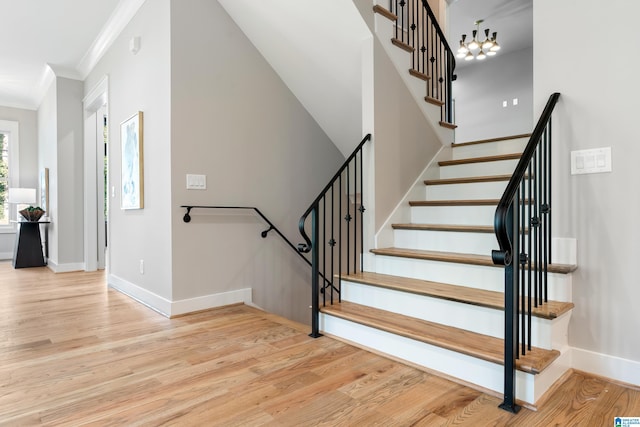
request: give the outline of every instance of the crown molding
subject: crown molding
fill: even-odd
[[[85,79],[115,40],[145,2],[147,0],[121,0],[112,14],[88,50],[79,62],[76,68],[81,79]]]

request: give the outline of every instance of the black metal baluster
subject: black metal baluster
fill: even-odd
[[[542,207],[543,227],[542,231],[543,239],[543,264],[544,272],[543,276],[544,280],[543,289],[543,301],[548,303],[548,297],[547,293],[548,289],[548,248],[550,241],[548,238],[548,222],[549,218],[548,213],[548,162],[549,154],[547,149],[548,147],[548,128],[547,126],[543,138],[542,152],[544,164],[543,171],[543,192]]]
[[[543,216],[541,199],[542,200],[543,185],[544,177],[542,167],[544,160],[542,156],[542,136],[538,144],[538,172],[541,178],[537,181],[538,185],[536,205],[538,206],[538,213],[539,223],[538,262],[536,263],[538,278],[538,300],[537,302],[540,307],[543,303],[543,297],[542,293],[543,287],[543,265],[544,261],[542,256],[543,252],[543,242],[544,240],[542,224]]]
[[[338,280],[339,284],[341,284],[342,274],[343,273],[342,268],[342,248],[343,246],[342,223],[342,175],[341,173],[338,180],[338,190],[339,188],[338,194],[339,200],[338,221],[339,227],[338,233],[340,245],[339,243],[338,248],[338,275],[339,279]]]
[[[336,242],[335,237],[334,229],[335,217],[335,206],[334,208],[335,201],[335,197],[334,193],[335,183],[331,187],[331,238],[329,242],[331,255],[330,254],[331,260],[331,282],[332,298],[333,296],[333,291],[335,278],[334,265],[334,259],[335,255],[334,250]],[[331,302],[333,305],[333,298]],[[337,296],[340,298],[340,295]]]
[[[350,244],[351,246],[350,239],[350,223],[351,219],[350,214],[350,203],[349,199],[350,179],[350,168],[347,164],[346,171],[346,176],[345,174],[346,180],[346,210],[347,212],[345,217],[346,225],[346,234],[347,240],[346,244],[347,254],[347,269],[346,274],[349,275],[351,270],[350,269]]]
[[[364,270],[364,222],[364,214],[365,210],[364,201],[364,192],[363,169],[363,152],[361,149],[360,154],[360,180],[361,184],[360,193],[360,214],[361,218],[360,225],[361,223],[360,236],[360,271],[363,272]]]
[[[426,75],[428,72],[425,65],[425,58],[427,54],[427,48],[425,42],[426,28],[426,16],[427,14],[423,7],[421,10],[422,13],[421,18],[422,26],[420,32],[422,40],[421,51],[421,64],[422,68],[420,71]]]
[[[528,272],[527,289],[528,312],[527,319],[528,329],[527,342],[531,342],[531,320],[533,292],[532,287],[533,279],[532,274],[533,242],[534,230],[532,214],[533,183],[532,178],[533,178],[532,169],[532,164],[530,161],[528,168],[528,173],[529,177],[528,184],[528,194],[527,198],[528,202],[528,210],[527,214],[529,219],[528,224],[528,255],[527,268]]]
[[[551,243],[552,241],[552,178],[552,119],[550,118],[547,126],[549,134],[548,146],[549,160],[549,169],[548,173],[549,187],[549,207],[548,218],[549,222],[548,227],[548,238]],[[549,251],[549,257],[550,263],[553,263],[552,250],[552,244],[550,244]]]
[[[526,245],[525,238],[526,216],[526,207],[525,202],[526,189],[524,179],[523,179],[520,185],[520,201],[519,205],[521,205],[520,214],[519,237],[520,235],[520,252],[519,261],[521,265],[520,274],[520,282],[519,286],[521,303],[520,317],[521,325],[521,335],[520,337],[522,350],[521,351],[523,355],[526,354],[525,344],[527,335],[527,323],[525,318],[527,298],[525,290],[526,274],[526,265],[528,256],[525,251]]]
[[[318,241],[319,241],[317,220],[318,212],[318,207],[316,203],[313,208],[312,213],[312,239],[311,243],[312,247],[311,251],[312,253],[312,331],[310,335],[311,337],[316,338],[322,336],[319,332],[319,258]]]

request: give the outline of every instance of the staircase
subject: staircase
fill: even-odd
[[[410,222],[393,224],[394,246],[370,250],[374,255],[375,271],[354,273],[341,276],[341,301],[320,307],[320,329],[325,333],[444,375],[484,390],[503,393],[504,318],[504,272],[502,266],[494,265],[489,254],[498,247],[493,230],[493,218],[498,201],[529,135],[514,136],[452,145],[452,159],[439,162],[436,167],[440,178],[423,181],[423,199],[410,201]],[[571,274],[575,265],[549,264],[549,302],[534,309],[532,327],[532,349],[517,360],[517,399],[532,407],[569,366],[562,352],[567,346],[567,329],[573,305],[571,301]]]

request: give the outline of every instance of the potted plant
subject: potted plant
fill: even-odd
[[[37,222],[43,216],[45,212],[42,208],[30,206],[20,211],[19,212],[26,221],[33,222]]]

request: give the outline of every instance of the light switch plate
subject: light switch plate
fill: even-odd
[[[186,189],[206,190],[206,175],[194,174],[186,174]]]
[[[582,174],[612,172],[611,155],[611,147],[605,147],[601,148],[572,151],[571,154],[571,175]]]

